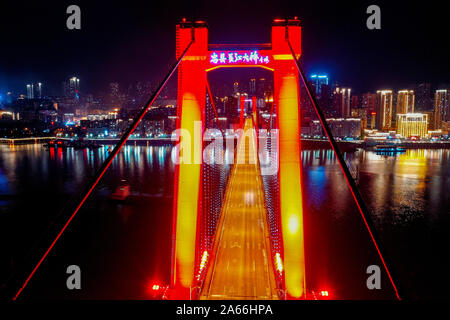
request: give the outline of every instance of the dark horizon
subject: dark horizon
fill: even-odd
[[[261,43],[270,42],[270,29],[273,18],[298,16],[302,21],[302,57],[307,73],[327,73],[331,80],[352,88],[357,93],[372,92],[382,88],[400,89],[412,87],[420,83],[429,82],[435,88],[450,82],[450,64],[446,63],[449,53],[447,39],[446,12],[440,5],[426,3],[419,6],[403,1],[396,3],[359,1],[355,3],[322,1],[307,3],[285,1],[281,3],[275,1],[220,4],[216,2],[206,1],[171,3],[158,2],[148,5],[131,2],[125,7],[115,3],[89,3],[85,1],[74,3],[64,2],[53,4],[31,3],[24,6],[12,3],[4,4],[0,19],[2,34],[3,49],[0,53],[0,93],[10,89],[16,93],[24,93],[26,82],[44,82],[44,94],[49,95],[59,93],[62,82],[72,76],[80,77],[82,92],[93,93],[107,89],[109,82],[119,82],[121,86],[138,81],[158,82],[174,60],[175,44],[175,26],[182,18],[206,20],[209,26],[210,43]],[[372,3],[381,7],[381,30],[367,30],[366,25],[366,7]],[[81,9],[81,30],[69,30],[65,27],[67,16],[66,9],[69,4],[78,4]]]

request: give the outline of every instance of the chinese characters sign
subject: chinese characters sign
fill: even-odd
[[[227,65],[252,63],[253,64],[269,64],[270,60],[268,55],[261,55],[258,51],[254,51],[242,52],[212,52],[210,56],[210,63],[214,65]]]

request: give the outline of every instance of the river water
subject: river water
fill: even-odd
[[[116,158],[97,187],[23,292],[23,297],[27,299],[63,298],[68,299],[88,298],[105,299],[151,299],[151,286],[156,283],[165,284],[169,282],[170,270],[174,164],[171,156],[172,146],[137,146],[127,145]],[[358,184],[383,242],[390,264],[404,294],[413,298],[449,298],[448,288],[450,281],[446,276],[450,263],[446,257],[450,227],[450,150],[409,150],[402,154],[382,155],[366,151],[344,154],[358,180]],[[346,299],[369,298],[393,298],[393,290],[355,205],[339,166],[331,150],[304,150],[302,154],[307,286],[316,290],[328,290],[331,297]],[[46,150],[39,144],[18,146],[0,145],[0,232],[1,236],[0,282],[8,295],[15,291],[20,281],[9,275],[21,265],[28,271],[47,242],[45,231],[59,226],[56,218],[72,194],[78,191],[94,173],[109,153],[106,147],[95,150]],[[82,290],[66,290],[66,267],[73,264],[80,266],[83,275]],[[368,265],[379,265],[382,271],[382,289],[369,291],[366,286]],[[129,182],[133,196],[131,200],[123,202],[112,201],[108,198],[123,178]]]

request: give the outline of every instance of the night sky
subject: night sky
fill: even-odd
[[[182,17],[205,20],[209,23],[210,43],[252,43],[269,42],[272,19],[299,16],[303,25],[302,34],[303,60],[307,73],[324,72],[341,84],[350,86],[357,92],[373,91],[384,87],[398,89],[427,81],[436,86],[450,82],[450,37],[449,12],[437,1],[427,1],[421,4],[411,1],[360,1],[356,2],[340,1],[262,1],[221,1],[217,0],[201,1],[122,1],[118,3],[107,1],[82,1],[75,0],[51,3],[47,1],[34,1],[24,4],[17,1],[2,2],[0,13],[0,93],[10,89],[16,93],[25,92],[25,83],[43,81],[45,94],[58,94],[63,80],[75,75],[81,78],[83,92],[94,92],[105,89],[109,82],[116,81],[123,85],[136,81],[159,81],[174,60],[175,42],[175,25]],[[371,4],[377,4],[381,7],[382,30],[367,30],[366,25],[366,7]],[[82,30],[67,30],[66,25],[66,9],[71,3],[81,6]]]

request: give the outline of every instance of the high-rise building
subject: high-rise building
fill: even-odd
[[[377,94],[375,93],[366,93],[362,95],[361,106],[367,108],[367,113],[371,113],[376,111],[376,102]]]
[[[110,94],[114,96],[118,96],[119,92],[119,84],[117,82],[114,82],[110,83]]]
[[[327,85],[329,84],[329,80],[327,75],[323,75],[313,74],[310,78],[316,94],[316,96],[319,100],[320,99],[322,95],[322,85]]]
[[[69,86],[71,93],[75,93],[73,94],[78,95],[80,88],[80,79],[76,77],[73,77],[69,79],[70,86],[69,84]]]
[[[358,109],[360,106],[360,96],[356,95],[352,95],[351,98],[351,107],[352,111],[354,109]]]
[[[450,99],[450,90],[446,89],[442,89],[440,90],[436,90],[435,94],[434,103],[434,129],[437,130],[441,129],[443,125],[443,122],[450,121],[449,101]]]
[[[35,96],[40,99],[41,97],[42,99],[42,82],[41,84],[40,82],[36,84]]]
[[[37,98],[38,99],[42,98],[42,83],[38,82],[39,83],[34,83],[28,84],[26,85],[27,93],[27,98],[29,99],[33,99]]]
[[[28,84],[26,85],[27,93],[27,98],[30,99],[34,99],[34,88],[33,84]]]
[[[233,84],[233,96],[237,96],[237,95],[239,91],[239,84],[236,80]]]
[[[321,87],[321,95],[319,101],[319,106],[325,111],[330,109],[332,105],[332,95],[331,86],[327,84],[322,84]]]
[[[350,107],[351,99],[351,89],[349,88],[344,88],[336,87],[336,88],[333,94],[333,106],[335,113],[336,111],[337,116],[346,118],[351,116],[351,111]]]
[[[428,111],[432,110],[433,103],[432,102],[431,91],[431,87],[430,83],[422,83],[417,86],[415,90],[416,96],[416,108],[414,108],[418,111]]]
[[[120,98],[119,85],[117,82],[113,82],[109,84],[110,89],[109,96],[109,102],[112,107],[120,107]]]
[[[388,131],[392,129],[393,111],[393,95],[392,90],[377,90],[376,113],[376,128],[384,131]]]
[[[72,77],[67,81],[63,82],[63,93],[65,97],[72,98],[79,98],[80,83],[80,79],[76,77]]]
[[[397,92],[397,96],[396,107],[393,113],[393,120],[396,120],[395,126],[397,127],[398,126],[397,119],[398,121],[397,114],[403,114],[414,113],[415,101],[415,95],[413,90],[400,90]]]
[[[376,102],[377,94],[375,93],[366,93],[362,95],[361,106],[366,109],[367,121],[367,127],[371,129],[374,129],[376,125],[375,123],[376,119]]]
[[[406,138],[414,136],[423,137],[427,136],[428,132],[428,115],[420,113],[409,113],[405,114],[397,114],[397,133]]]
[[[265,97],[266,93],[267,89],[268,91],[267,82],[265,78],[260,78],[257,83],[256,94],[259,98]]]
[[[413,90],[399,90],[397,94],[397,102],[396,113],[399,114],[414,113],[415,105],[415,95]]]
[[[354,118],[360,119],[361,121],[361,127],[362,129],[366,129],[368,128],[367,121],[368,117],[367,116],[367,109],[362,107],[357,107],[359,108],[352,109],[351,113],[352,113],[351,117]]]
[[[250,78],[249,87],[249,92],[250,96],[252,96],[256,95],[256,80],[257,79],[253,78],[251,80]]]

